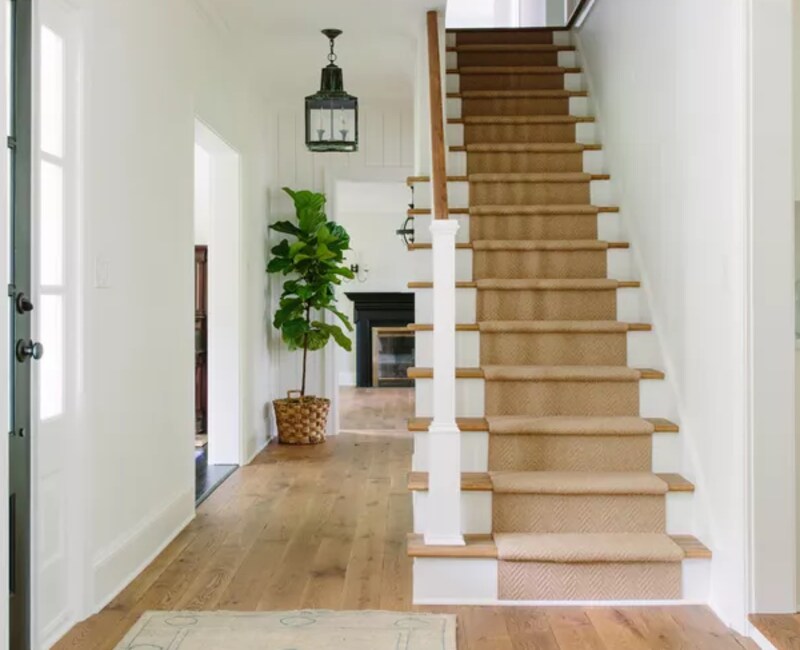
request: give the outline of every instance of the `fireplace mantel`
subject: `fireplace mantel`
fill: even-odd
[[[376,327],[401,327],[414,322],[415,294],[394,292],[383,293],[373,292],[349,292],[345,294],[354,304],[354,322],[356,330],[356,383],[358,387],[372,387],[372,346],[373,342],[372,329]]]

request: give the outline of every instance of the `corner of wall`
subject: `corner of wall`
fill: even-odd
[[[162,509],[154,513],[139,525],[98,553],[93,561],[91,582],[94,613],[98,612],[106,606],[146,567],[174,540],[195,517],[194,498],[193,492],[184,492],[171,501]]]

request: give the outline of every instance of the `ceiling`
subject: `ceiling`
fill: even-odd
[[[346,89],[358,97],[391,100],[412,99],[418,36],[422,31],[426,11],[436,3],[429,0],[195,0],[215,22],[231,35],[269,95],[273,95],[276,102],[291,101],[315,91],[319,84],[320,69],[325,65],[328,48],[327,39],[319,32],[324,28],[339,28],[344,32],[337,41],[338,64],[344,69]]]

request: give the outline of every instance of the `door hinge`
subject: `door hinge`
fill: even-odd
[[[16,150],[17,146],[17,139],[12,136],[8,136],[7,139],[7,147],[12,150]]]
[[[12,298],[16,297],[16,286],[13,284],[9,284],[8,287],[8,296]]]

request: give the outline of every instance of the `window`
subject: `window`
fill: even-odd
[[[42,26],[40,36],[40,85],[39,186],[38,268],[39,290],[38,310],[39,338],[47,351],[39,365],[39,418],[44,420],[62,415],[65,408],[65,315],[66,299],[65,236],[69,204],[67,192],[67,176],[70,151],[66,136],[67,106],[65,91],[65,46],[63,38],[46,26]]]

